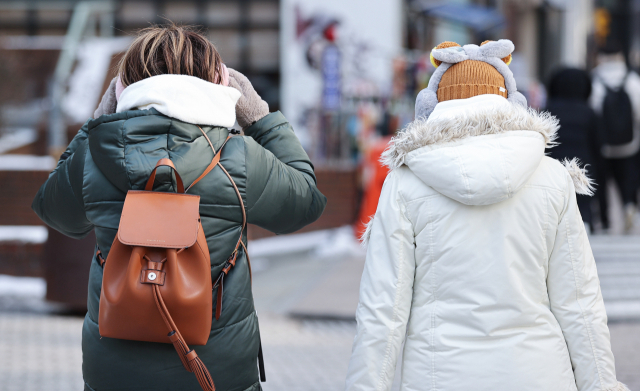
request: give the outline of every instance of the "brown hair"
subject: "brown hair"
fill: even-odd
[[[153,76],[165,74],[177,74],[193,76],[217,84],[222,83],[222,60],[216,48],[208,39],[191,28],[171,24],[167,26],[156,26],[143,29],[119,62],[118,71],[122,83],[125,87],[139,81]]]

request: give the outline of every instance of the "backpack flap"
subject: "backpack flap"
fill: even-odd
[[[147,191],[132,191],[128,192],[125,200],[118,231],[118,240],[123,244],[133,246],[171,248],[186,248],[194,245],[197,239],[200,220],[199,211],[199,204],[200,196],[196,195]]]

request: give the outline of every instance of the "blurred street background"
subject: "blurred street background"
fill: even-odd
[[[580,157],[597,183],[595,196],[579,198],[581,213],[590,234],[608,315],[619,380],[640,391],[640,215],[637,207],[640,182],[640,25],[640,0],[478,0],[440,1],[418,0],[225,0],[0,1],[0,341],[0,343],[0,390],[78,390],[82,388],[81,326],[86,306],[87,277],[95,240],[92,235],[78,242],[44,226],[30,208],[31,201],[73,136],[93,112],[114,74],[115,65],[139,28],[169,22],[199,26],[216,46],[227,66],[246,74],[272,111],[281,110],[291,123],[316,167],[319,188],[328,198],[327,210],[319,220],[298,233],[277,237],[257,226],[249,226],[249,246],[254,272],[253,290],[261,327],[267,375],[266,391],[342,390],[355,329],[355,312],[365,254],[355,239],[374,210],[387,171],[377,160],[392,135],[413,119],[416,93],[425,88],[434,69],[428,51],[445,40],[465,44],[508,38],[516,44],[511,67],[519,89],[534,109],[548,110],[560,118],[559,147],[549,150],[553,158]],[[578,118],[571,106],[589,114]]]

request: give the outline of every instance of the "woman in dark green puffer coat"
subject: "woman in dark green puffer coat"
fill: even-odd
[[[80,130],[35,198],[32,208],[48,225],[71,237],[80,238],[95,230],[98,248],[106,259],[118,228],[124,200],[128,190],[142,189],[158,159],[170,157],[187,186],[194,181],[212,160],[213,153],[198,127],[202,127],[217,150],[227,137],[235,120],[244,130],[244,135],[231,138],[222,151],[220,161],[233,178],[241,194],[249,222],[276,233],[293,232],[316,220],[324,210],[326,198],[318,191],[312,165],[289,124],[280,112],[271,113],[244,76],[223,66],[215,49],[204,37],[178,26],[147,29],[130,47],[121,65],[118,82],[114,79],[97,112]],[[91,262],[87,316],[84,323],[82,343],[85,390],[201,390],[195,376],[185,370],[172,345],[104,338],[99,335],[98,316],[103,269],[95,254]],[[260,390],[257,359],[260,344],[258,322],[253,302],[249,267],[245,253],[241,248],[237,263],[226,278],[221,318],[213,321],[208,344],[194,348],[209,370],[219,391]],[[212,277],[217,277],[234,247],[241,229],[242,213],[237,196],[230,182],[221,169],[216,168],[189,191],[201,196],[200,213],[210,252]],[[157,174],[155,191],[175,191],[170,170]]]

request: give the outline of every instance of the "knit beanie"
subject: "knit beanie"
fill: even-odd
[[[495,94],[503,97],[513,104],[527,106],[526,99],[517,91],[514,77],[508,66],[511,62],[514,46],[511,41],[505,39],[497,41],[485,41],[480,46],[474,45],[461,46],[454,42],[444,42],[434,48],[431,52],[430,59],[436,69],[429,81],[429,85],[418,94],[416,101],[416,118],[427,119],[437,104],[441,102],[456,99],[464,99],[484,94]]]
[[[438,86],[437,95],[439,102],[455,99],[463,99],[484,94],[495,94],[508,98],[504,78],[496,68],[486,62],[475,60],[466,60],[461,62],[454,64],[443,74]],[[457,43],[451,42],[444,42],[435,48],[440,49],[450,47],[461,47]],[[438,61],[431,57],[434,66]],[[489,42],[485,41],[481,46]],[[509,54],[509,62],[512,56]]]

